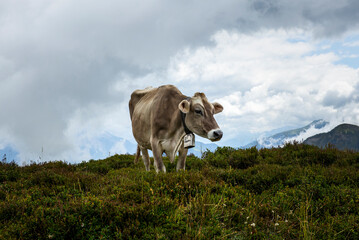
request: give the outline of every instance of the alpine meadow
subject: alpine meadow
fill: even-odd
[[[164,157],[164,163],[167,167],[168,173],[156,173],[153,167],[147,173],[143,164],[133,164],[134,155],[117,155],[98,161],[92,160],[78,164],[71,164],[64,162],[33,163],[22,167],[14,163],[0,162],[0,239],[7,239],[359,239],[359,152],[341,151],[330,145],[323,149],[294,142],[281,148],[264,149],[258,150],[254,147],[249,149],[219,148],[214,152],[206,151],[200,159],[190,154],[187,160],[185,171],[176,171],[176,165]]]
[[[359,0],[299,0],[188,0],[184,1],[142,0],[34,0],[28,1],[0,0],[0,240],[193,240],[249,240],[253,239],[284,240],[355,240],[359,239]]]

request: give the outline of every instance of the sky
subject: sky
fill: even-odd
[[[359,1],[304,0],[300,1],[272,0],[197,0],[175,1],[151,0],[146,1],[130,0],[109,0],[105,1],[83,0],[74,1],[68,0],[1,0],[0,5],[0,149],[10,148],[15,151],[20,162],[59,160],[79,162],[103,155],[128,152],[126,141],[134,143],[128,109],[128,102],[132,91],[150,86],[155,87],[166,84],[175,84],[185,95],[192,96],[196,91],[204,92],[210,101],[216,101],[224,105],[224,111],[216,116],[217,121],[224,133],[224,138],[217,144],[239,147],[248,143],[264,133],[276,129],[305,126],[314,120],[323,119],[330,122],[332,126],[345,122],[359,125]]]

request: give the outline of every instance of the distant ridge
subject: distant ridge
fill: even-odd
[[[258,139],[242,147],[244,148],[248,148],[256,146],[259,149],[264,148],[268,148],[281,146],[285,144],[285,142],[296,137],[305,132],[309,129],[311,128],[320,129],[324,128],[327,124],[330,124],[328,122],[321,119],[320,120],[316,120],[305,126],[300,128],[285,131],[275,134],[271,136]]]
[[[198,141],[195,142],[195,147],[191,148],[188,150],[188,154],[192,154],[198,157],[201,157],[204,152],[208,150],[213,152],[219,146],[214,143],[205,143]],[[137,144],[130,142],[126,140],[124,143],[124,145],[128,153],[132,154],[136,153],[137,148]],[[152,151],[149,151],[149,154],[152,158]]]
[[[350,150],[359,151],[359,126],[354,125],[350,124],[341,124],[336,127],[328,133],[323,133],[312,136],[305,140],[304,143],[305,144],[317,146],[323,148],[329,144],[329,143],[333,145],[337,148],[341,150]]]
[[[194,148],[191,148],[188,150],[188,154],[193,154],[198,157],[201,157],[203,153],[207,151],[208,150],[214,152],[218,147],[219,146],[213,143],[201,143],[203,142],[196,141],[195,146]]]

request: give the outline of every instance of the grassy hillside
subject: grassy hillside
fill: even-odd
[[[243,150],[237,150],[230,148],[218,148],[214,153],[206,152],[201,159],[192,156],[188,158],[187,171],[175,172],[175,165],[166,161],[167,173],[146,172],[142,163],[137,165],[133,165],[133,155],[118,155],[99,161],[91,161],[73,165],[62,162],[53,162],[20,167],[14,164],[0,163],[0,239],[7,239],[359,239],[359,153],[343,152],[329,147],[323,150],[312,146],[297,144],[289,144],[282,148],[258,150],[254,148]]]

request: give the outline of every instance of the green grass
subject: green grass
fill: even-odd
[[[143,163],[133,164],[133,155],[116,155],[103,160],[85,162],[75,165],[65,163],[59,161],[20,167],[13,163],[0,163],[0,239],[359,239],[359,153],[339,151],[331,147],[324,149],[293,143],[280,148],[258,150],[254,148],[241,150],[226,147],[217,149],[214,153],[206,152],[201,159],[193,156],[188,157],[185,171],[175,172],[176,165],[164,158],[168,173],[145,172]]]

